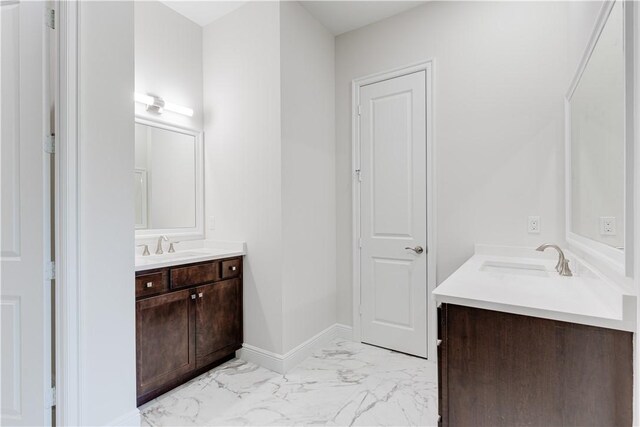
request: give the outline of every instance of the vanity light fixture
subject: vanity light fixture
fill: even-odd
[[[187,116],[192,117],[194,113],[193,109],[166,101],[159,97],[151,95],[147,95],[135,92],[134,94],[134,98],[136,102],[146,105],[146,110],[157,114],[162,114],[164,110],[167,110]]]

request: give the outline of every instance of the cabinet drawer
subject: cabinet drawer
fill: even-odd
[[[171,289],[177,289],[215,281],[219,279],[219,262],[210,262],[208,263],[200,264],[177,268],[172,268],[170,272],[171,278]]]
[[[158,272],[137,276],[135,280],[136,298],[155,295],[162,293],[168,290],[167,275],[166,271],[162,271]]]
[[[224,279],[234,278],[239,276],[241,271],[242,264],[242,260],[243,259],[239,258],[234,259],[222,261],[221,272],[221,278]]]

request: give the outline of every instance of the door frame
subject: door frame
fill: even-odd
[[[81,299],[79,261],[80,256],[79,249],[80,228],[79,219],[80,176],[79,161],[80,150],[79,137],[79,48],[80,2],[72,2],[56,0],[55,3],[58,44],[58,75],[56,83],[56,124],[55,187],[56,201],[55,205],[56,261],[56,395],[56,425],[80,425],[81,370],[82,350],[80,344],[80,331]]]
[[[426,149],[427,157],[426,161],[427,173],[427,269],[427,359],[435,361],[437,350],[437,322],[436,307],[432,292],[436,286],[436,257],[435,178],[434,121],[434,68],[435,60],[431,58],[421,62],[357,78],[352,80],[352,194],[352,282],[353,298],[352,305],[353,327],[353,340],[361,343],[361,278],[360,269],[361,265],[360,230],[361,208],[361,185],[357,171],[360,170],[360,117],[358,109],[360,102],[360,90],[363,86],[425,70],[426,108]]]

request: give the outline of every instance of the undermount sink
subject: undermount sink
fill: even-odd
[[[525,275],[530,276],[549,277],[550,273],[545,265],[536,264],[495,261],[485,261],[479,268],[480,271],[490,272],[504,274]]]

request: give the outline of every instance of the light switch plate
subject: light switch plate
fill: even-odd
[[[540,233],[540,217],[538,216],[529,216],[528,219],[528,225],[527,227],[528,233],[535,234],[536,234]]]

